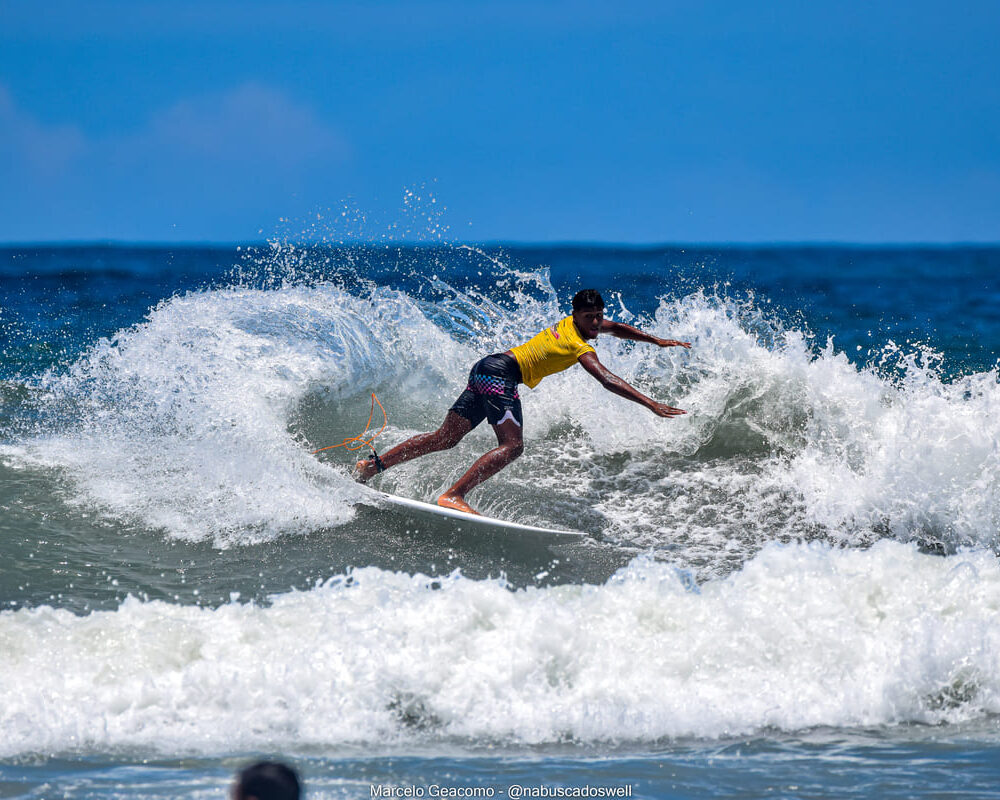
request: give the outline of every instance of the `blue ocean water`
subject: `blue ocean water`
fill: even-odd
[[[455,796],[599,796],[601,787],[640,797],[1000,797],[1000,416],[1000,247],[688,247],[316,245],[273,244],[247,247],[25,247],[0,249],[0,790],[0,797],[220,797],[238,766],[257,756],[281,756],[301,770],[310,797],[373,797],[404,789]],[[375,391],[390,415],[382,447],[438,425],[477,356],[515,345],[567,312],[571,293],[584,285],[603,291],[610,317],[693,343],[690,352],[599,338],[600,360],[648,394],[688,410],[686,417],[664,421],[607,392],[576,367],[524,391],[526,454],[469,498],[488,514],[589,532],[586,544],[552,547],[419,525],[377,505],[349,476],[349,456],[310,452],[360,432]],[[386,491],[431,499],[490,445],[490,431],[476,431],[454,450],[410,463],[376,479]]]

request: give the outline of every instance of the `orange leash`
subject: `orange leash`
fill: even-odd
[[[370,414],[363,431],[357,436],[346,438],[340,443],[321,448],[311,452],[314,454],[339,447],[344,447],[350,451],[355,451],[367,446],[371,448],[374,455],[375,451],[373,443],[375,438],[384,431],[388,423],[387,413],[373,391],[371,395],[372,401]],[[383,423],[381,428],[369,438],[365,438],[370,429],[376,403],[383,414]],[[376,453],[375,458],[379,460]]]

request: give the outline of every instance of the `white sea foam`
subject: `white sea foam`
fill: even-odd
[[[860,368],[829,342],[816,354],[801,333],[776,326],[762,332],[756,310],[696,294],[671,303],[662,303],[650,328],[660,335],[693,340],[691,352],[668,351],[672,357],[649,356],[637,348],[608,357],[630,379],[646,380],[654,390],[692,413],[667,425],[629,422],[636,410],[627,403],[589,411],[582,405],[576,412],[596,449],[642,448],[640,461],[656,463],[658,452],[695,455],[694,461],[655,471],[638,467],[650,489],[635,491],[627,472],[614,479],[626,488],[601,506],[614,518],[615,507],[646,506],[663,530],[684,531],[701,508],[719,506],[719,515],[729,518],[731,532],[760,528],[765,538],[820,527],[833,537],[889,533],[900,539],[929,535],[950,544],[1000,545],[1000,393],[997,371],[964,376],[948,383],[934,367],[934,353],[917,351],[904,359],[902,376],[884,376],[872,368]],[[665,508],[676,501],[679,487],[690,487],[680,514]]]
[[[379,745],[454,737],[463,742],[650,741],[666,737],[746,735],[764,729],[795,731],[815,726],[849,727],[966,720],[1000,712],[1000,561],[984,550],[943,557],[921,555],[915,546],[885,541],[868,550],[839,549],[826,545],[771,545],[737,572],[694,589],[683,573],[661,563],[638,559],[602,585],[511,590],[500,581],[472,581],[457,574],[437,579],[365,568],[307,591],[278,595],[268,608],[232,602],[214,610],[130,598],[117,611],[99,611],[81,617],[47,607],[0,612],[0,756],[125,748],[169,752],[293,751],[351,743]]]
[[[523,394],[527,448],[525,457],[478,490],[478,500],[490,508],[521,487],[604,515],[607,537],[642,547],[672,547],[692,564],[730,553],[737,564],[773,538],[825,538],[852,542],[888,534],[898,539],[935,538],[951,548],[964,544],[997,546],[1000,527],[1000,389],[995,371],[947,381],[924,363],[911,358],[900,381],[853,363],[831,343],[817,352],[803,333],[778,324],[753,303],[698,292],[660,303],[653,318],[639,323],[658,335],[692,341],[693,347],[662,349],[602,337],[597,344],[600,357],[611,369],[649,394],[690,412],[669,421],[603,390],[578,368],[553,376]],[[499,289],[517,308],[506,313],[485,295],[455,292],[440,281],[431,282],[444,300],[434,303],[382,288],[360,297],[329,285],[205,291],[165,300],[141,324],[99,344],[63,374],[47,376],[40,387],[63,418],[46,432],[3,450],[9,457],[58,468],[71,479],[75,500],[173,536],[228,545],[314,529],[350,520],[358,494],[338,456],[322,464],[308,450],[357,432],[373,388],[378,388],[392,416],[382,447],[439,424],[476,357],[518,344],[560,314],[546,273],[509,276]],[[401,491],[441,489],[491,442],[489,431],[475,433],[456,453],[431,456],[392,472],[389,485]],[[307,399],[319,397],[323,411],[300,425]],[[326,441],[301,441],[306,429],[323,431]]]
[[[77,500],[182,538],[248,542],[284,531],[308,530],[349,520],[357,489],[344,473],[319,463],[289,431],[289,421],[297,402],[313,385],[363,393],[377,380],[389,380],[414,369],[418,354],[398,344],[401,337],[418,335],[428,348],[461,348],[420,314],[414,302],[386,291],[365,302],[328,287],[322,290],[299,287],[275,291],[232,290],[197,293],[164,301],[139,325],[97,345],[66,374],[48,376],[44,383],[53,409],[69,408],[74,419],[60,421],[60,429],[17,448],[20,458],[64,469],[77,487]]]

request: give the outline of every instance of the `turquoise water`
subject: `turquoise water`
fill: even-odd
[[[300,768],[310,797],[372,797],[372,786],[478,788],[505,798],[513,787],[627,787],[633,797],[995,797],[1000,700],[1000,518],[997,356],[1000,343],[1000,248],[291,247],[262,248],[51,247],[0,251],[0,797],[219,797],[239,764],[261,755],[282,757]],[[524,391],[526,454],[471,497],[488,514],[591,533],[586,544],[552,548],[464,537],[447,528],[422,529],[367,500],[340,451],[318,458],[309,453],[360,431],[374,390],[390,412],[382,447],[438,425],[477,356],[515,345],[567,311],[570,294],[584,284],[602,290],[612,317],[693,344],[689,353],[599,339],[601,361],[647,393],[690,411],[680,420],[661,420],[604,391],[578,368]],[[451,452],[427,457],[380,477],[383,490],[431,498],[491,444],[488,431],[476,431]]]

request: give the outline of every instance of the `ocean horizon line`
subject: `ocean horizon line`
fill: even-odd
[[[801,249],[904,250],[1000,249],[1000,241],[957,240],[953,241],[857,241],[823,240],[697,241],[628,242],[589,240],[533,241],[529,240],[467,240],[445,241],[344,239],[336,242],[308,239],[299,240],[287,238],[267,240],[178,240],[74,239],[0,242],[0,250],[20,250],[34,248],[54,249],[215,250],[267,247],[277,244],[290,244],[303,247],[322,248],[369,247],[373,248],[398,247],[425,249],[463,247],[510,248],[533,250],[602,250],[659,251],[665,249],[734,250]]]

